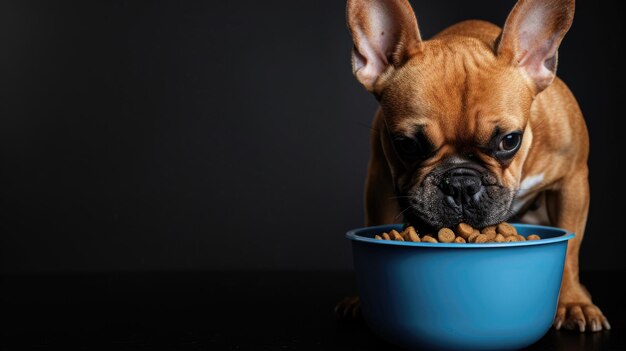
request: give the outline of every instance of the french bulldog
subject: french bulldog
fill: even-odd
[[[556,75],[558,47],[572,23],[575,5],[573,0],[518,0],[502,28],[488,22],[475,20],[464,21],[447,28],[429,40],[422,40],[414,12],[408,0],[347,0],[347,24],[353,39],[352,66],[355,77],[378,101],[380,105],[373,122],[371,137],[371,154],[365,188],[366,225],[371,226],[405,221],[420,228],[455,227],[460,221],[481,228],[512,219],[564,228],[577,235],[569,242],[554,327],[595,332],[610,328],[610,324],[579,280],[579,254],[589,207],[588,161],[589,145],[587,129],[580,109],[571,91]],[[348,298],[337,306],[341,313],[348,314],[358,309],[358,298]]]

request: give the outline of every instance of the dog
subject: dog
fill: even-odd
[[[610,328],[610,324],[579,280],[579,252],[584,233],[589,205],[588,162],[589,144],[587,129],[580,109],[571,91],[556,75],[558,47],[573,22],[575,0],[518,0],[502,28],[485,21],[469,20],[452,25],[429,40],[421,38],[415,15],[408,0],[347,0],[347,24],[353,39],[352,66],[355,77],[380,103],[372,125],[371,152],[365,190],[366,226],[396,223],[399,218],[420,228],[454,227],[462,221],[478,229],[512,219],[564,228],[576,234],[568,246],[554,328],[596,332]],[[358,310],[358,298],[348,298],[337,306],[340,313],[349,314]]]

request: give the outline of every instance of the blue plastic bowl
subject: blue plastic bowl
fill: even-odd
[[[539,234],[543,240],[506,243],[464,244],[420,243],[376,240],[373,236],[392,229],[401,230],[402,225],[397,224],[351,230],[345,236],[352,241],[354,261],[363,316],[370,329],[390,343],[409,349],[427,349],[498,350],[523,348],[539,340],[551,327],[556,310],[568,240],[575,236],[562,229],[542,226],[514,224],[521,235]]]

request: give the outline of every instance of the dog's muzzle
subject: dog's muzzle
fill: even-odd
[[[445,196],[447,203],[452,207],[458,207],[470,204],[477,204],[481,195],[484,191],[484,187],[482,182],[481,175],[478,171],[468,168],[456,168],[447,172],[442,176],[439,187]]]

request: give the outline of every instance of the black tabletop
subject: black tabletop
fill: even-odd
[[[354,275],[349,272],[169,272],[165,273],[128,273],[2,276],[0,320],[3,324],[0,344],[3,350],[41,349],[130,350],[154,349],[191,350],[386,350],[394,348],[372,334],[361,319],[340,319],[333,312],[334,304],[343,297],[357,292]],[[603,272],[586,272],[581,277],[612,324],[612,330],[598,333],[582,333],[552,330],[530,350],[626,350],[621,317],[624,294],[620,286],[626,276],[625,272]]]

